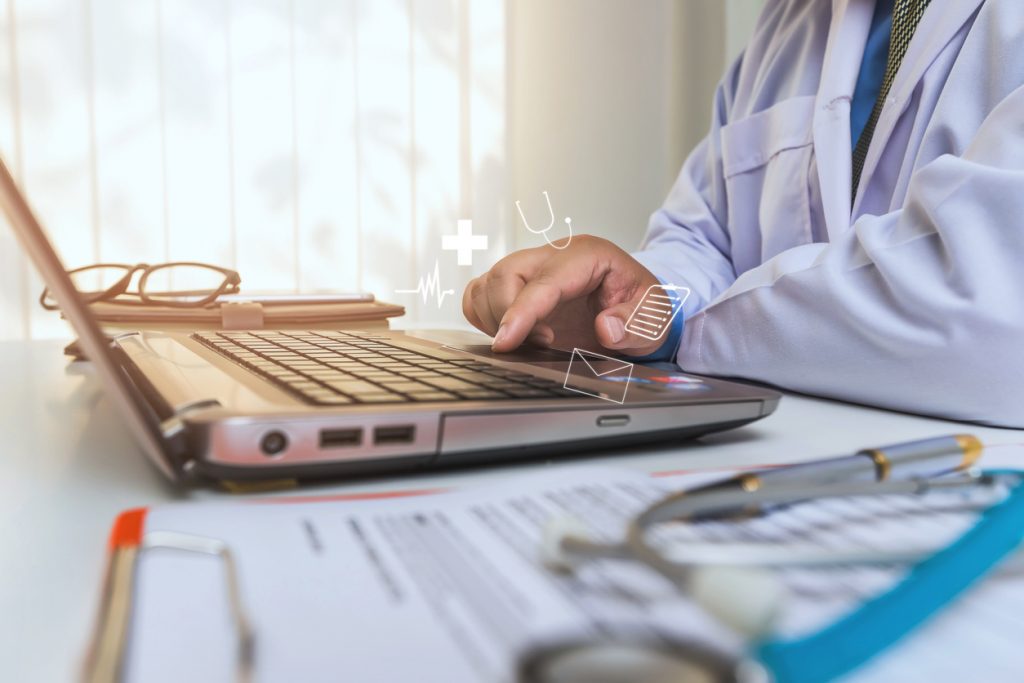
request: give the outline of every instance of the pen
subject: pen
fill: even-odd
[[[749,492],[758,491],[777,486],[792,487],[806,486],[811,487],[842,482],[869,481],[931,477],[939,474],[967,469],[977,462],[983,450],[983,444],[973,435],[957,434],[912,441],[858,451],[853,454],[743,474],[723,481],[692,489],[690,494],[734,488]]]

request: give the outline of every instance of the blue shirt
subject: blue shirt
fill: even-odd
[[[855,147],[869,119],[882,85],[887,64],[892,24],[894,0],[877,0],[862,61],[851,104],[850,121],[851,127],[852,147]],[[673,320],[669,333],[659,349],[652,354],[631,359],[640,362],[667,361],[673,360],[680,344],[684,327],[684,317],[681,313]]]

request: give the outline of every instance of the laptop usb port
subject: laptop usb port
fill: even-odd
[[[347,428],[343,429],[329,429],[321,430],[319,441],[321,448],[355,447],[361,445],[362,441],[363,431],[361,428]]]
[[[400,426],[392,426],[376,427],[373,432],[375,445],[385,445],[407,443],[413,442],[415,434],[415,425],[402,425]]]

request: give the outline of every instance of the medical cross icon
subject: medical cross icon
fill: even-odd
[[[457,223],[457,235],[442,235],[442,249],[457,251],[457,265],[472,265],[472,256],[474,250],[486,250],[488,246],[488,237],[484,235],[473,235],[472,230],[472,221],[468,219],[459,219]]]

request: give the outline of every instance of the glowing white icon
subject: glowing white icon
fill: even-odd
[[[627,321],[626,326],[627,331],[653,341],[657,341],[663,337],[689,295],[691,290],[685,287],[657,284],[648,288],[641,300]]]
[[[457,263],[461,266],[471,266],[473,252],[477,250],[486,250],[488,246],[488,237],[484,235],[473,235],[472,230],[472,221],[468,219],[458,219],[457,224],[457,235],[442,235],[442,249],[457,251]]]
[[[634,364],[591,351],[573,348],[563,387],[568,390],[620,404],[624,403],[631,378]],[[592,388],[595,380],[602,383],[601,391]]]
[[[421,296],[424,304],[426,304],[431,296],[435,296],[437,307],[440,309],[447,295],[454,295],[454,289],[441,290],[438,262],[436,260],[432,274],[428,274],[425,278],[421,277],[415,289],[401,289],[395,290],[395,294],[417,294]]]
[[[554,225],[555,221],[555,217],[549,195],[547,191],[543,191],[549,212],[550,219],[547,227],[541,230],[536,230],[531,227],[522,209],[519,199],[515,203],[523,223],[527,230],[533,234],[542,234],[549,245],[558,250],[564,249],[568,247],[571,241],[573,235],[571,218],[567,216],[564,220],[568,227],[569,234],[565,241],[561,246],[557,245],[548,237],[548,233]]]

